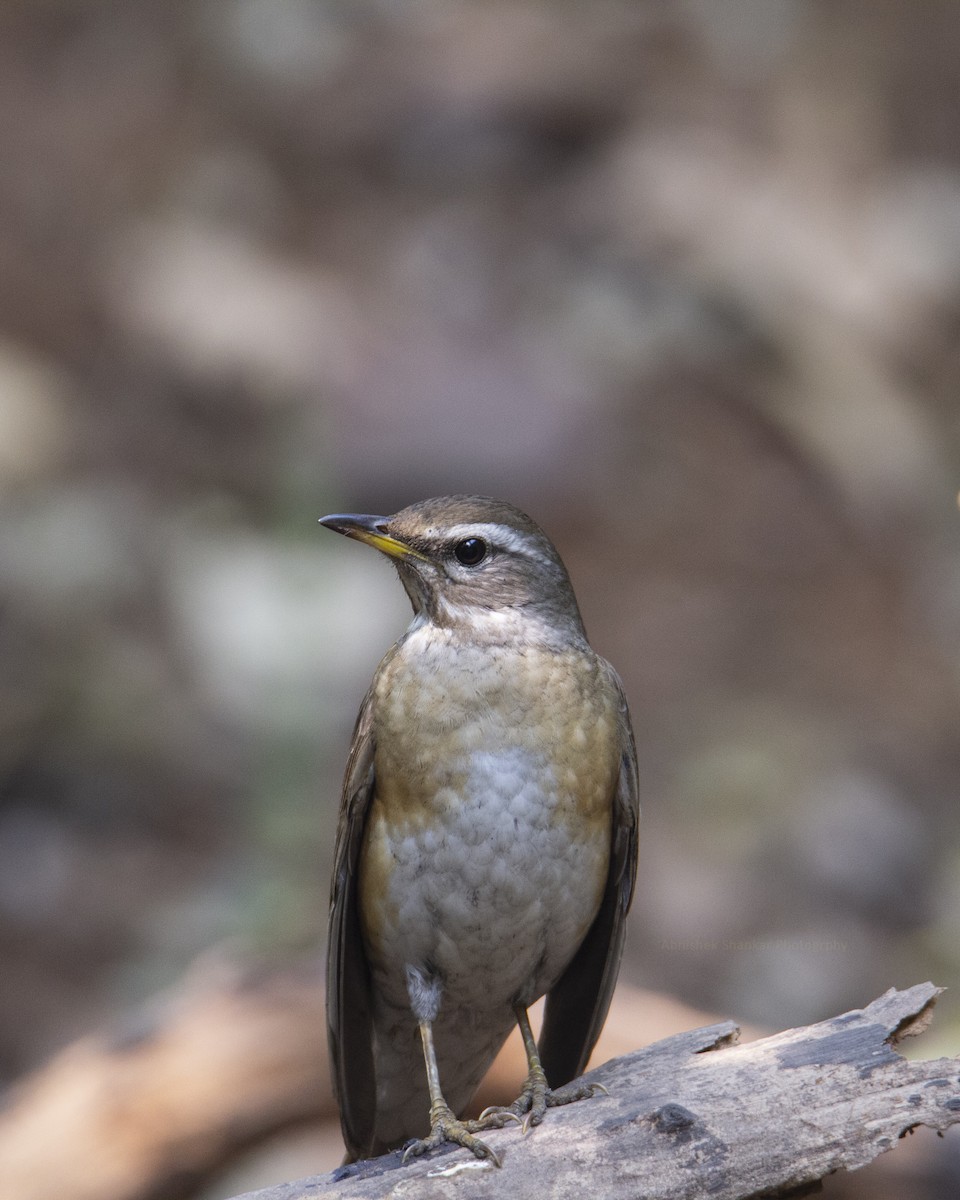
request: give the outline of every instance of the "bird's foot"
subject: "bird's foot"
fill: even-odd
[[[448,1143],[455,1144],[469,1150],[479,1159],[489,1161],[498,1168],[502,1165],[500,1158],[484,1141],[474,1135],[480,1128],[498,1128],[498,1125],[483,1125],[478,1121],[465,1122],[456,1117],[450,1107],[445,1104],[431,1106],[431,1133],[425,1138],[409,1142],[403,1150],[402,1163]]]
[[[548,1108],[561,1106],[591,1097],[600,1092],[608,1094],[602,1084],[572,1084],[556,1089],[550,1088],[542,1068],[536,1065],[532,1066],[518,1098],[510,1106],[492,1106],[484,1110],[475,1123],[478,1129],[502,1128],[509,1120],[521,1121],[521,1133],[527,1133],[530,1128],[540,1124]]]

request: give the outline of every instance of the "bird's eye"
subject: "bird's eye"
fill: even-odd
[[[483,561],[487,554],[487,543],[482,539],[474,537],[469,537],[458,542],[454,547],[454,555],[460,564],[469,567],[477,566]]]

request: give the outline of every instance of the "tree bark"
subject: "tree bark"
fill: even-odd
[[[485,1135],[504,1162],[499,1170],[454,1147],[401,1166],[398,1152],[329,1174],[250,1193],[236,1200],[355,1200],[397,1196],[477,1198],[512,1195],[566,1198],[601,1195],[606,1200],[677,1200],[704,1196],[724,1200],[804,1194],[832,1171],[862,1167],[919,1124],[941,1131],[960,1121],[960,1063],[956,1058],[910,1063],[894,1050],[900,1039],[925,1028],[940,990],[928,982],[900,992],[892,989],[864,1009],[737,1046],[738,1028],[727,1022],[675,1036],[608,1063],[584,1076],[609,1090],[588,1101],[549,1111],[542,1125],[523,1137],[515,1126]]]

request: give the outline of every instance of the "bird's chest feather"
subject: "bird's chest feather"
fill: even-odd
[[[471,646],[454,649],[442,635],[433,632],[410,636],[377,679],[376,790],[367,825],[361,871],[362,913],[371,962],[382,986],[402,988],[402,967],[412,965],[440,973],[448,996],[457,991],[458,980],[490,979],[490,1003],[548,989],[566,965],[596,913],[608,866],[612,798],[618,767],[616,700],[599,661],[591,653]]]

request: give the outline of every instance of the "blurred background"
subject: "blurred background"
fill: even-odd
[[[320,956],[340,777],[356,710],[378,658],[409,620],[406,601],[386,561],[317,527],[328,510],[388,512],[430,495],[469,490],[511,499],[546,527],[568,564],[593,643],[623,674],[637,731],[644,811],[640,879],[623,978],[725,1016],[775,1028],[818,1020],[920,980],[960,985],[959,513],[960,459],[960,5],[944,0],[914,6],[865,0],[649,0],[642,3],[431,0],[7,0],[0,11],[0,1078],[9,1084],[75,1038],[174,986],[198,955],[228,946],[280,961]],[[931,1140],[906,1196],[957,1195],[959,1139]],[[957,1052],[960,1011],[948,993],[924,1052]]]

